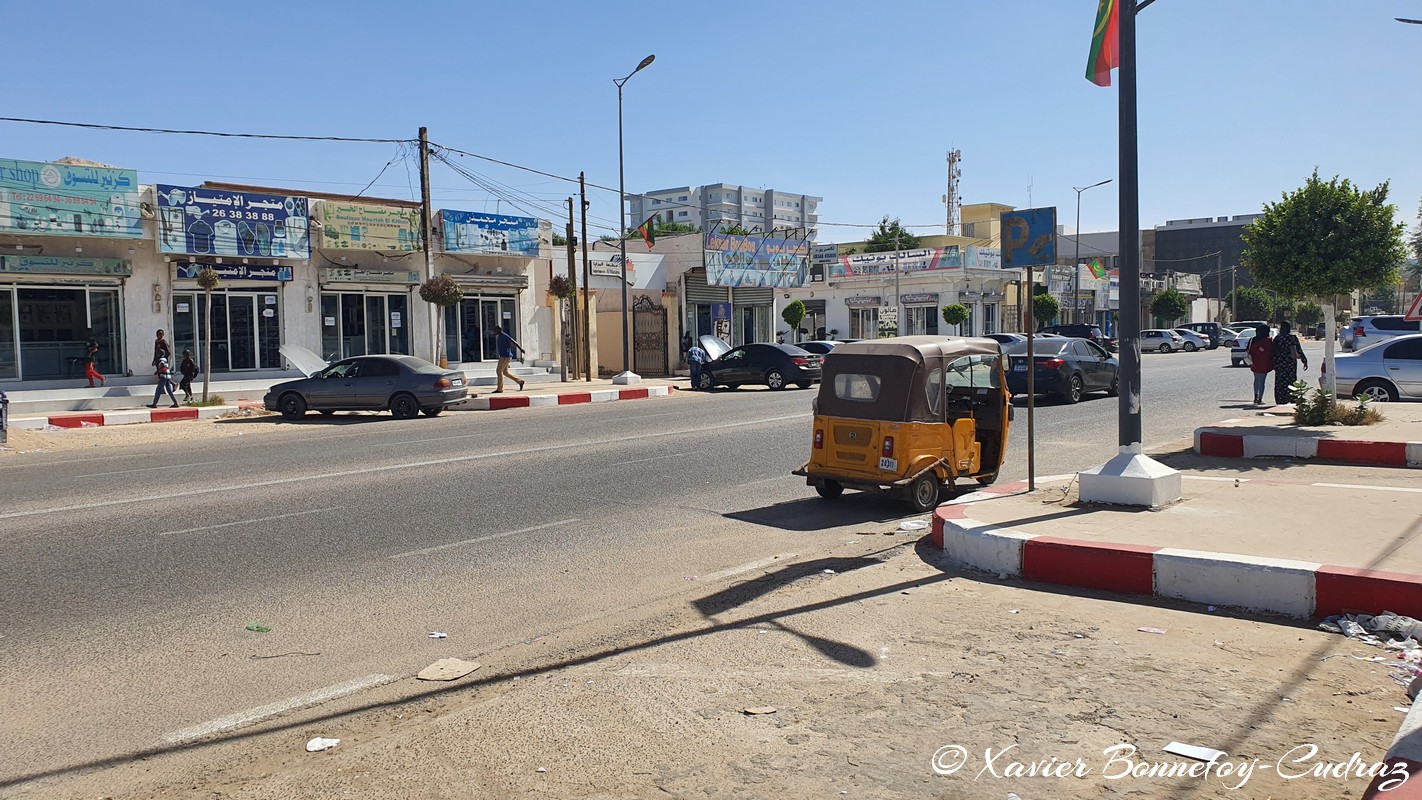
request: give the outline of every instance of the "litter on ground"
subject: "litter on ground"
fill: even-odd
[[[307,752],[317,752],[326,750],[334,747],[339,744],[341,740],[337,738],[330,738],[316,737],[307,742],[305,748]]]
[[[778,709],[776,707],[766,706],[759,706],[755,707],[749,707],[744,709],[743,713],[747,715],[763,715],[776,713]]]
[[[1200,746],[1185,744],[1177,742],[1171,742],[1163,748],[1165,752],[1191,759],[1206,762],[1213,762],[1227,755],[1224,751]]]
[[[1165,629],[1152,627],[1139,627],[1137,630],[1141,632],[1160,635],[1163,635],[1169,632]]]
[[[245,628],[247,631],[263,633],[271,632],[272,628],[257,621],[252,621],[247,624]]]
[[[481,664],[454,658],[445,658],[437,661],[424,668],[417,675],[418,680],[433,681],[451,681],[465,676],[479,669]]]

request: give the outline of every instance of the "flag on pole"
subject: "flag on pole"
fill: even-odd
[[[1119,66],[1119,37],[1118,28],[1119,0],[1098,0],[1098,9],[1085,77],[1096,85],[1104,87],[1111,85],[1110,71]],[[1126,0],[1134,5],[1135,0]]]
[[[650,251],[655,243],[655,225],[656,215],[654,214],[645,221],[636,229],[645,242]]]
[[[1107,274],[1107,270],[1101,259],[1092,257],[1087,261],[1087,266],[1094,278],[1099,279],[1105,278]]]

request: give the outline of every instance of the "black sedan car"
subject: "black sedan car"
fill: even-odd
[[[1104,390],[1108,396],[1115,396],[1118,391],[1119,362],[1097,343],[1081,338],[1053,338],[1035,340],[1033,357],[1035,362],[1034,388],[1037,393],[1051,393],[1070,403],[1077,403],[1085,392]],[[1013,396],[1027,393],[1027,369],[1026,342],[1002,348],[1009,362],[1006,366],[1008,388]]]
[[[310,409],[329,415],[336,411],[357,410],[390,411],[396,419],[411,419],[421,412],[433,418],[448,406],[464,402],[469,394],[464,372],[442,369],[434,364],[415,357],[400,355],[370,355],[343,359],[313,372],[307,378],[283,382],[272,387],[264,397],[264,408],[280,412],[288,420],[300,419]]]
[[[723,385],[733,389],[746,384],[763,384],[774,390],[784,389],[790,383],[805,389],[821,380],[823,356],[811,353],[794,345],[765,343],[749,344],[732,348],[720,339],[709,335],[701,337],[701,345],[713,359],[702,366],[698,389],[706,390]]]

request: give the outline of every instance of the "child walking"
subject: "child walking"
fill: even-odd
[[[185,349],[183,353],[183,359],[180,365],[180,372],[182,377],[179,387],[185,394],[184,401],[189,402],[193,400],[192,387],[192,381],[198,375],[199,371],[190,349]]]

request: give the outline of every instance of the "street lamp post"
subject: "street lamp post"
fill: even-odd
[[[1080,265],[1079,261],[1080,247],[1080,203],[1081,195],[1084,191],[1109,183],[1113,179],[1109,178],[1086,187],[1073,187],[1076,194],[1076,225],[1074,238],[1075,244],[1075,253],[1073,267],[1073,282],[1072,297],[1073,321],[1080,323],[1079,288],[1079,273]]]
[[[627,384],[640,382],[640,377],[632,371],[630,357],[629,300],[627,284],[627,257],[626,246],[627,234],[625,202],[626,197],[623,143],[623,85],[635,74],[653,63],[655,55],[647,55],[632,72],[622,79],[613,79],[618,91],[619,178],[619,232],[621,267],[623,354],[624,371],[612,379],[618,384]]]

